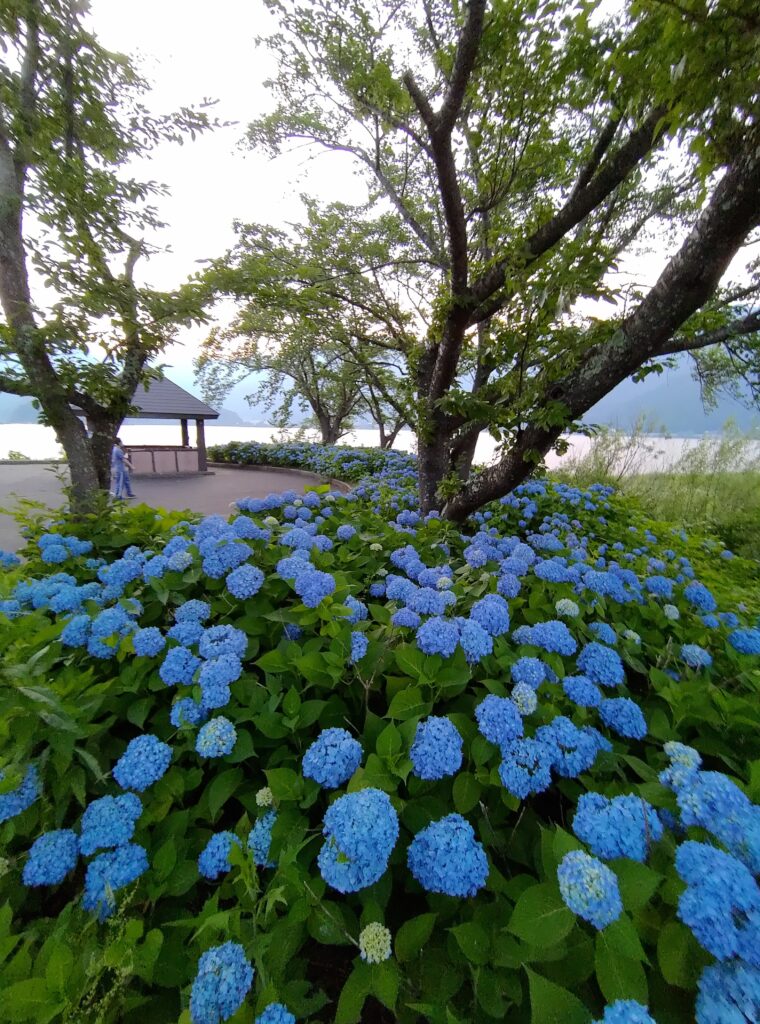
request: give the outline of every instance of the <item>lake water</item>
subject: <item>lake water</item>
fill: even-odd
[[[19,451],[30,459],[41,460],[60,457],[61,451],[53,429],[37,424],[0,424],[0,459],[7,458],[10,451]],[[671,438],[649,436],[635,447],[635,472],[654,472],[668,469],[687,451],[699,443],[699,439]],[[154,425],[136,423],[123,425],[120,434],[126,445],[180,444],[180,424]],[[285,432],[275,427],[244,427],[207,425],[206,430],[206,445],[222,444],[232,441],[253,441],[266,442],[284,437]],[[488,434],[480,434],[474,461],[479,464],[486,464],[492,460],[497,445]],[[342,443],[363,446],[378,445],[378,434],[375,430],[361,429],[346,436]],[[569,435],[570,450],[565,458],[580,458],[587,451],[591,443],[590,439],[582,435]],[[414,435],[409,431],[402,431],[395,448],[413,452],[415,444]],[[550,454],[546,460],[551,469],[563,463],[563,458]],[[760,456],[760,441],[753,445],[755,458]],[[191,423],[191,443],[194,443],[194,429]]]

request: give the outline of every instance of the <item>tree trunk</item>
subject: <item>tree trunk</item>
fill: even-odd
[[[89,444],[100,489],[108,490],[110,486],[111,466],[111,455],[121,421],[110,417],[88,417],[88,423],[90,430]]]
[[[340,423],[337,417],[334,419],[331,417],[323,415],[319,417],[319,424],[321,435],[321,444],[328,446],[332,446],[336,445],[342,433],[340,427]]]

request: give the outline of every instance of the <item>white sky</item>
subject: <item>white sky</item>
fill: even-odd
[[[222,255],[233,242],[232,219],[280,224],[301,219],[300,194],[307,192],[325,201],[361,202],[365,192],[346,155],[324,154],[310,161],[304,153],[272,160],[239,147],[247,123],[271,108],[271,96],[262,83],[276,70],[266,49],[255,45],[255,37],[269,34],[276,26],[260,0],[106,0],[91,0],[90,24],[105,47],[130,55],[153,87],[147,100],[153,110],[165,112],[200,102],[206,97],[219,100],[212,113],[222,121],[238,121],[237,126],[212,132],[183,146],[165,144],[154,151],[150,159],[134,164],[135,174],[167,184],[171,194],[157,203],[167,228],[159,242],[171,245],[171,252],[154,257],[144,269],[145,278],[158,287],[174,287],[201,268],[196,261]],[[183,344],[170,347],[161,360],[174,368],[168,374],[186,386],[192,381],[191,362],[203,329],[185,332]]]

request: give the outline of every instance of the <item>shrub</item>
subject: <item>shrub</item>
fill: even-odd
[[[24,567],[9,573],[2,622],[0,834],[6,870],[0,879],[3,1008],[12,1021],[87,1021],[327,1020],[539,1021],[641,1020],[688,1021],[725,1022],[726,992],[749,1021],[757,988],[760,908],[757,795],[760,788],[760,680],[753,564],[723,558],[720,544],[652,523],[606,488],[530,482],[460,528],[414,510],[413,460],[405,455],[280,446],[274,457],[358,482],[350,495],[318,490],[242,501],[231,520],[149,521],[144,510],[119,510],[126,534],[150,526],[149,546],[118,546],[105,522],[74,533],[64,520],[29,543]],[[228,446],[228,457],[264,461],[262,446]]]

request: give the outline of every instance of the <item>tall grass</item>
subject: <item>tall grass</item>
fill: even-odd
[[[584,455],[566,460],[556,475],[584,487],[595,482],[613,484],[624,493],[636,499],[652,518],[680,524],[687,528],[713,533],[737,554],[760,560],[760,436],[757,432],[743,433],[729,420],[719,437],[706,437],[695,444],[685,442],[679,455],[661,470],[649,472],[653,457],[661,453],[657,438],[646,433],[646,422],[640,419],[631,431],[604,429],[594,437],[590,448]]]

